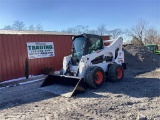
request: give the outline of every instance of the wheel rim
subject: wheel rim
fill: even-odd
[[[119,68],[117,70],[117,78],[120,79],[122,78],[123,72],[122,74],[122,70],[123,69]]]
[[[103,80],[103,75],[99,70],[96,74],[96,78],[95,82],[98,84],[101,84]]]

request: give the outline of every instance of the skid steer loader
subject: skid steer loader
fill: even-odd
[[[121,37],[117,39],[113,40],[107,40],[103,41],[101,37],[97,35],[89,34],[83,34],[81,35],[75,36],[73,37],[72,54],[63,58],[63,66],[62,70],[60,70],[59,74],[55,74],[49,75],[48,76],[44,81],[41,86],[41,89],[60,95],[68,97],[70,97],[83,92],[89,87],[94,88],[98,88],[104,84],[106,78],[110,80],[111,81],[116,82],[120,81],[123,77],[124,73],[124,69],[126,69],[126,65],[124,62],[124,53],[122,50],[123,39]],[[106,43],[109,43],[109,45],[105,46]]]

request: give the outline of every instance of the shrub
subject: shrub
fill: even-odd
[[[44,67],[42,71],[43,74],[47,75],[51,73],[52,71],[53,73],[53,68],[51,67]]]

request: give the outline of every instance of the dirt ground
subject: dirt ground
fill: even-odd
[[[160,56],[154,54],[148,51],[145,47],[139,46],[127,46],[124,48],[125,56],[125,60],[127,64],[128,68],[125,72],[124,79],[117,83],[107,82],[99,89],[88,89],[84,94],[80,94],[76,96],[71,98],[67,98],[43,91],[39,88],[43,81],[36,82],[8,88],[0,89],[0,120],[63,120],[136,120],[160,120]]]
[[[88,89],[84,94],[80,94],[76,96],[71,98],[67,98],[59,96],[40,90],[39,87],[43,81],[12,87],[5,88],[0,90],[0,119],[3,120],[64,120],[123,120],[130,120],[139,119],[146,120],[144,119],[155,120],[160,120],[160,68],[149,72],[145,72],[142,70],[129,69],[125,72],[125,76],[122,81],[117,83],[107,82],[99,89]]]

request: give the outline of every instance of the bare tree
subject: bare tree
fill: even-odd
[[[14,22],[13,25],[8,25],[4,26],[3,30],[16,30],[20,31],[21,30],[25,30],[38,31],[43,31],[43,28],[41,24],[37,24],[36,26],[34,25],[30,25],[29,27],[25,27],[25,26],[24,22],[20,21],[19,22],[18,20]]]
[[[88,28],[90,27],[87,26],[79,25],[73,28],[74,31],[72,31],[76,34],[79,34],[88,33],[89,29]]]
[[[28,30],[32,31],[36,30],[35,29],[34,25],[30,25],[28,28]]]
[[[83,26],[83,33],[88,33],[89,31],[89,26]]]
[[[37,24],[36,28],[35,26],[36,31],[43,31],[43,28],[41,24]]]
[[[75,27],[71,27],[65,30],[62,30],[62,32],[72,33],[75,34],[79,34],[88,33],[89,31],[89,26],[87,26],[79,25]]]
[[[70,28],[65,29],[67,30],[61,30],[60,32],[72,33],[72,29],[71,31]]]
[[[75,27],[75,33],[78,34],[82,34],[84,30],[84,26],[80,25],[79,25]]]
[[[148,29],[145,34],[145,43],[148,44],[156,44],[158,42],[159,34],[158,36],[158,31],[152,27],[153,28]]]
[[[67,30],[62,30],[61,32],[71,33],[75,34],[75,28],[71,27],[69,28],[65,29]]]
[[[15,21],[13,25],[12,26],[13,30],[25,30],[25,24],[23,22],[19,21]]]
[[[159,37],[157,42],[158,46],[159,50],[160,48],[160,37]]]
[[[89,29],[89,26],[78,25],[75,27],[71,27],[65,30],[62,30],[62,32],[65,32],[77,34],[81,34],[85,33],[92,34],[96,34],[103,35],[107,33],[107,31],[104,24],[101,25],[96,28],[98,29]]]
[[[131,36],[131,37],[135,39],[133,40],[137,40],[141,45],[144,45],[143,41],[145,33],[145,31],[147,27],[147,22],[144,20],[140,20],[142,21],[139,21],[136,25],[131,27],[131,28],[126,30],[127,35]]]
[[[114,39],[118,37],[123,34],[123,31],[121,29],[117,28],[118,29],[111,30],[108,32],[112,37]]]
[[[98,34],[98,31],[94,29],[92,29],[87,32],[90,34]]]
[[[137,39],[139,38],[133,37],[131,41],[131,44],[138,45],[142,45],[142,42]],[[143,45],[144,45],[144,44],[143,43]]]
[[[84,26],[80,25],[78,25],[77,27],[76,25],[77,34],[82,34],[83,32]]]
[[[102,36],[103,35],[107,32],[107,30],[105,26],[107,25],[104,24],[102,24],[98,26],[97,29],[98,34]]]
[[[12,30],[13,29],[12,26],[8,25],[6,26],[4,26],[3,30]]]

